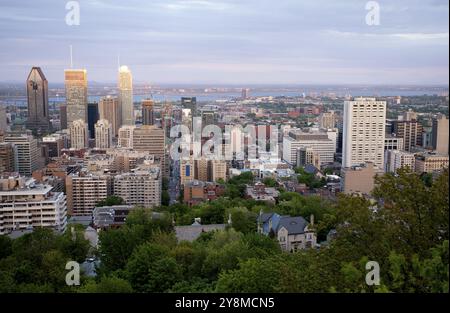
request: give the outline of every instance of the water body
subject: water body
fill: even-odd
[[[355,97],[360,96],[386,97],[389,96],[410,96],[433,95],[441,95],[448,92],[448,88],[443,87],[419,88],[384,88],[380,87],[354,88],[310,88],[303,90],[272,91],[256,90],[250,90],[250,97],[301,97],[304,95],[311,95],[318,96],[332,93],[336,96],[340,97],[350,95]],[[152,95],[153,99],[158,102],[173,102],[180,101],[181,97],[196,97],[198,102],[211,102],[233,100],[241,97],[241,92],[212,93],[204,93],[199,95],[187,93],[171,94],[167,94],[157,93]],[[27,106],[26,97],[20,98],[2,99],[1,101],[6,105]],[[58,97],[49,97],[49,104],[59,104],[65,102],[65,96]],[[144,95],[134,95],[134,102],[139,102],[146,98],[150,98],[150,94]],[[102,96],[88,96],[88,102],[98,102]]]

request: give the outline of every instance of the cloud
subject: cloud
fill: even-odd
[[[448,45],[449,32],[432,33],[366,33],[347,31],[331,30],[327,30],[323,33],[333,36],[336,36],[346,38],[376,38],[380,39],[387,38],[395,38],[404,39],[410,41],[421,41],[440,40],[445,39]]]

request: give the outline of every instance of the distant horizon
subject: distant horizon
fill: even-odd
[[[416,88],[427,87],[448,88],[450,87],[449,83],[434,83],[412,84],[400,83],[396,84],[378,83],[302,83],[238,83],[240,82],[232,83],[208,82],[203,83],[201,82],[192,83],[186,82],[157,82],[133,81],[133,85],[142,85],[180,87],[219,87],[242,88],[276,87],[280,88],[315,87],[388,87],[386,88],[395,87],[404,87]],[[88,80],[88,87],[90,84],[99,85],[117,85],[117,81],[104,81]],[[26,78],[24,81],[14,80],[7,81],[9,80],[0,81],[0,84],[26,84]],[[64,85],[64,81],[51,81],[47,80],[50,88],[53,85]]]

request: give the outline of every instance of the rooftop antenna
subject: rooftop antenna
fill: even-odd
[[[120,55],[119,53],[117,59],[118,65],[118,69],[120,69]]]
[[[72,70],[73,68],[73,56],[72,45],[70,45],[70,66]]]

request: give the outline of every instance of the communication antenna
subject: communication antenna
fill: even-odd
[[[119,53],[117,59],[118,65],[118,69],[120,69],[120,55]]]
[[[73,56],[72,45],[70,45],[70,67],[73,68]]]

